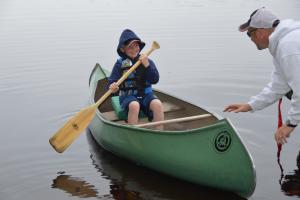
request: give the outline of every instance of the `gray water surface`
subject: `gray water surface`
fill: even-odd
[[[290,18],[300,20],[300,0],[257,0],[253,1],[237,0],[164,0],[160,1],[148,0],[51,0],[38,1],[34,0],[0,0],[0,116],[1,128],[0,151],[0,199],[7,200],[32,199],[77,199],[81,198],[102,199],[242,199],[232,194],[179,181],[134,165],[111,155],[95,144],[89,134],[82,134],[64,154],[56,154],[47,141],[68,119],[88,103],[88,78],[93,67],[97,62],[110,71],[117,57],[116,49],[120,32],[126,28],[133,29],[149,46],[154,39],[160,43],[161,49],[151,55],[159,70],[161,77],[159,84],[155,87],[199,105],[230,119],[236,127],[253,157],[257,174],[257,187],[251,199],[260,200],[270,199],[287,200],[300,198],[296,195],[289,195],[280,185],[281,172],[276,159],[276,146],[273,135],[277,125],[277,117],[276,104],[260,112],[236,114],[222,112],[224,106],[230,103],[248,101],[249,97],[256,94],[269,81],[272,68],[272,59],[267,50],[259,52],[246,35],[237,32],[237,26],[248,19],[251,12],[259,7],[266,6],[274,11],[281,19]],[[283,149],[281,160],[285,175],[294,175],[296,168],[296,157],[299,151],[300,132],[297,128]],[[284,117],[288,109],[289,104],[286,99],[283,106]]]

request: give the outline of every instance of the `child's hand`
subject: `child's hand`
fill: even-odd
[[[119,90],[119,88],[116,82],[114,82],[109,86],[109,90],[110,88],[114,94],[115,93]]]
[[[140,62],[141,61],[145,68],[147,68],[150,64],[148,58],[149,57],[145,54],[141,54],[141,56],[139,58]]]

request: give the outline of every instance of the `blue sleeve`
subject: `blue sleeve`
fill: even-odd
[[[149,64],[150,64],[146,71],[146,75],[145,77],[146,81],[150,83],[150,84],[154,84],[158,83],[159,79],[159,73],[153,61],[149,59]]]
[[[120,66],[121,68],[121,62],[119,61],[117,61],[114,65],[113,69],[111,73],[110,77],[108,77],[108,83],[107,88],[109,88],[109,84],[110,86],[113,82],[117,82],[121,77]]]

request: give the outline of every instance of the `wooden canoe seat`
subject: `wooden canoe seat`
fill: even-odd
[[[183,108],[170,102],[162,102],[163,104],[163,108],[165,113],[170,112],[177,111],[182,109]],[[111,121],[120,121],[120,120],[116,114],[115,111],[109,111],[107,112],[103,112],[102,115],[107,119]],[[139,116],[142,117],[147,117],[143,115],[144,116]]]

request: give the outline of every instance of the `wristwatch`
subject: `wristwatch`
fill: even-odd
[[[297,127],[297,124],[292,124],[289,119],[288,121],[287,119],[286,124],[289,128],[290,127],[294,128]]]

